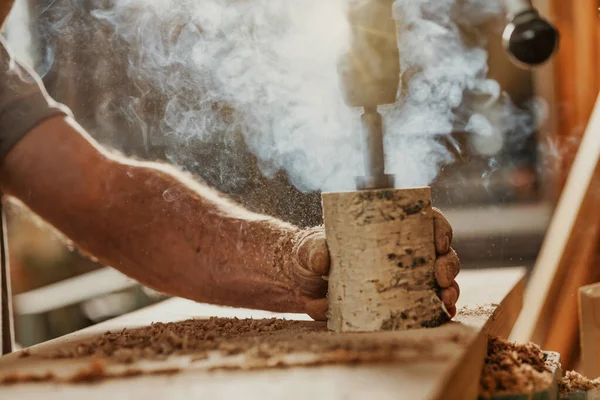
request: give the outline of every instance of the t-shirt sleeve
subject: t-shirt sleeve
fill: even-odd
[[[45,120],[58,115],[72,116],[69,108],[61,104],[48,99],[42,96],[34,96],[25,102],[18,104],[18,107],[11,107],[0,111],[0,126],[2,126],[4,131],[0,132],[0,163],[4,162],[5,158],[13,147],[35,127]]]

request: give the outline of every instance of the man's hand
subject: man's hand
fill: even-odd
[[[329,255],[323,229],[319,227],[303,231],[296,236],[294,251],[296,257],[293,261],[291,275],[298,287],[295,295],[299,298],[299,302],[305,305],[307,314],[316,320],[325,320],[328,306],[326,297],[327,289],[327,282],[324,278],[329,272]],[[460,261],[451,246],[453,233],[450,225],[439,209],[434,208],[434,223],[435,245],[437,256],[435,264],[435,273],[437,281],[441,289],[439,295],[452,317],[457,313],[455,305],[460,293],[459,287],[455,279],[460,270]]]
[[[296,239],[296,243],[294,249],[294,254],[296,259],[293,265],[292,276],[295,282],[298,286],[297,296],[300,296],[300,301],[305,304],[306,312],[309,316],[316,320],[325,320],[328,304],[326,296],[328,283],[324,278],[329,273],[329,254],[324,232],[323,227],[317,227],[300,232]]]
[[[451,316],[454,317],[456,313],[456,309],[455,305],[460,294],[460,289],[455,279],[460,270],[460,263],[456,253],[451,247],[453,232],[449,223],[438,208],[434,208],[434,227],[435,245],[437,257],[434,268],[437,281],[441,289],[439,296],[443,302]]]

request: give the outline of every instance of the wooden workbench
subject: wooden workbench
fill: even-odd
[[[524,285],[524,270],[520,268],[499,269],[461,272],[458,280],[462,291],[457,321],[438,328],[417,331],[389,333],[418,339],[424,337],[435,338],[454,333],[462,338],[459,344],[442,346],[443,356],[436,360],[352,365],[328,365],[279,369],[212,371],[194,368],[193,363],[183,366],[181,358],[175,361],[184,371],[171,375],[145,375],[124,379],[113,379],[91,384],[26,383],[0,387],[0,399],[112,399],[163,399],[230,398],[259,399],[272,398],[303,399],[307,398],[348,399],[474,399],[477,393],[478,379],[486,349],[487,333],[507,337],[521,308]],[[277,314],[212,306],[179,299],[171,299],[156,305],[33,347],[32,352],[60,346],[111,330],[116,331],[157,322],[167,322],[214,316],[247,318],[281,317],[308,320],[307,316]],[[0,358],[0,377],[18,372],[39,373],[50,371],[59,375],[77,367],[81,360],[39,360],[34,357],[19,358],[17,353]],[[482,306],[493,313],[469,312]]]

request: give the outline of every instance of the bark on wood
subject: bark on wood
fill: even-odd
[[[335,331],[360,331],[399,330],[438,326],[447,320],[447,314],[437,294],[439,288],[434,275],[435,249],[434,244],[433,215],[429,188],[391,189],[322,194],[325,228],[331,259],[331,266],[329,278],[329,303],[328,328]]]
[[[580,336],[581,352],[583,359],[583,371],[585,375],[591,378],[600,377],[600,284],[594,284],[580,288],[579,293],[579,316]]]

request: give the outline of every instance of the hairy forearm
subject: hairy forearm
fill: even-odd
[[[302,306],[293,302],[286,276],[289,272],[282,261],[292,252],[299,229],[278,220],[249,212],[225,199],[210,189],[168,166],[127,160],[101,150],[72,122],[61,117],[48,120],[36,128],[10,152],[0,172],[2,188],[4,192],[17,198],[63,233],[81,249],[152,288],[196,300],[236,306],[246,306],[282,311],[302,311]]]

